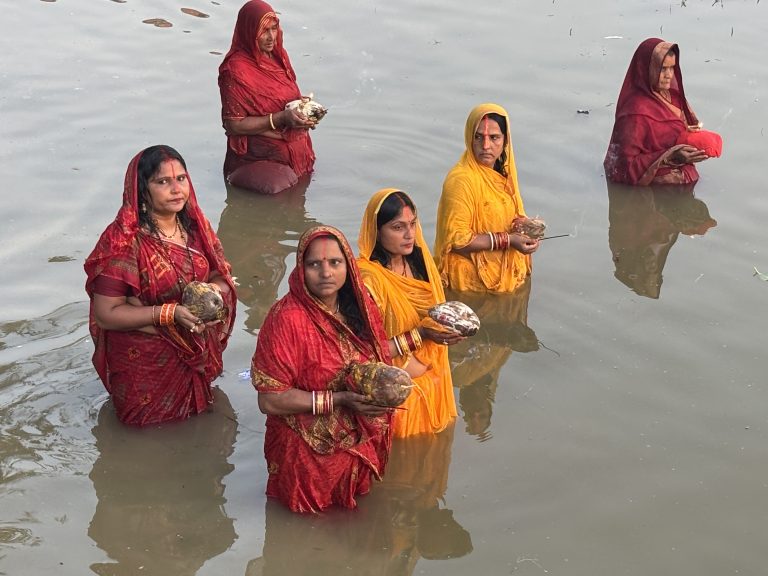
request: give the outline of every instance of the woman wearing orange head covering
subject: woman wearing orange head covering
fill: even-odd
[[[439,274],[423,238],[414,203],[404,192],[393,189],[382,189],[370,199],[362,221],[359,238],[359,265],[363,279],[382,313],[394,364],[406,370],[416,386],[403,405],[405,410],[396,410],[393,428],[394,436],[400,437],[441,431],[456,417],[456,410],[446,346],[462,340],[458,334],[441,330],[427,315],[428,309],[434,305],[446,301]]]
[[[471,111],[465,126],[465,152],[446,177],[438,208],[435,258],[444,283],[454,290],[484,292],[511,292],[524,281],[531,271],[531,255],[538,247],[538,242],[521,234],[511,232],[514,219],[525,216],[517,180],[517,175],[511,141],[508,115],[502,107],[489,103],[479,105]]]

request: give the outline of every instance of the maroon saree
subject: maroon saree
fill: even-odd
[[[683,86],[678,45],[655,38],[650,38],[641,43],[634,54],[625,77],[617,103],[614,128],[604,162],[606,178],[613,182],[635,185],[695,183],[698,179],[698,172],[693,164],[668,166],[669,157],[683,145],[677,144],[679,136],[691,126],[696,126],[699,122],[686,99]],[[671,51],[676,55],[677,61],[670,91],[671,103],[665,102],[655,90],[664,58]]]
[[[222,355],[233,325],[236,301],[233,281],[219,242],[197,203],[191,180],[187,211],[193,223],[189,235],[189,254],[184,247],[152,237],[139,227],[137,169],[140,153],[131,161],[126,174],[122,206],[115,219],[102,234],[95,248],[85,262],[86,290],[91,299],[90,330],[95,347],[93,363],[113,401],[118,418],[126,424],[144,425],[185,418],[204,411],[212,401],[211,382],[222,372]],[[230,312],[226,321],[199,334],[177,329],[174,325],[156,328],[157,334],[135,331],[103,330],[96,324],[93,311],[93,296],[101,282],[128,285],[131,294],[146,306],[181,301],[178,273],[184,285],[193,279],[206,280],[216,273],[221,275],[231,287],[224,300]]]
[[[251,116],[263,116],[283,110],[287,102],[300,98],[301,93],[296,82],[296,76],[287,53],[283,46],[283,32],[279,27],[271,58],[261,53],[256,40],[270,22],[279,21],[271,6],[260,0],[250,0],[239,11],[230,49],[219,68],[219,83],[222,106],[222,120],[241,119]],[[306,129],[290,129],[282,132],[281,139],[262,135],[241,135],[227,134],[228,142],[224,170],[225,178],[242,166],[256,162],[275,162],[289,166],[298,178],[312,171],[315,158],[310,137]]]
[[[280,393],[293,388],[310,391],[347,389],[345,369],[350,362],[378,361],[391,362],[381,317],[377,308],[362,281],[350,247],[341,232],[329,226],[319,226],[306,231],[299,241],[296,266],[289,278],[289,293],[276,303],[269,312],[260,331],[252,365],[252,382],[259,393]],[[264,448],[268,469],[267,496],[277,498],[295,512],[319,512],[334,504],[349,508],[356,507],[355,496],[368,493],[373,478],[380,479],[388,459],[391,442],[391,414],[367,417],[338,406],[332,414],[314,415],[310,413],[285,416],[268,415]],[[317,301],[305,287],[303,258],[306,249],[314,238],[330,235],[339,240],[347,261],[348,281],[352,288],[365,325],[361,331],[354,332]]]

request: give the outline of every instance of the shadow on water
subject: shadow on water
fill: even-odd
[[[246,329],[253,334],[260,328],[269,309],[277,299],[279,289],[286,273],[286,258],[295,253],[299,237],[303,231],[317,223],[305,210],[306,190],[310,183],[309,177],[304,177],[293,187],[274,196],[258,194],[227,184],[227,201],[219,222],[218,235],[236,278],[238,299],[247,307]]]
[[[93,430],[98,456],[89,475],[98,500],[87,534],[114,562],[101,562],[90,565],[92,571],[103,576],[146,574],[193,576],[206,561],[228,550],[237,538],[233,521],[225,512],[224,479],[235,467],[229,463],[237,433],[237,425],[228,397],[219,389],[215,389],[215,401],[212,411],[179,423],[143,429],[124,426],[117,420],[111,401],[103,404]]]
[[[659,299],[663,276],[663,270],[670,251],[681,233],[685,235],[703,235],[718,223],[710,215],[706,204],[694,196],[693,186],[664,186],[642,187],[621,185],[608,182],[609,212],[609,245],[615,267],[615,277],[639,295],[654,299]]]
[[[528,325],[528,303],[531,291],[531,277],[513,293],[492,295],[465,293],[450,293],[446,295],[448,300],[459,300],[470,306],[480,318],[481,327],[477,334],[451,347],[449,352],[454,386],[459,388],[459,402],[467,433],[476,437],[480,442],[491,438],[490,428],[494,402],[500,371],[507,363],[512,352],[530,352],[538,350],[540,345],[535,333]]]
[[[286,574],[334,575],[339,574],[403,576],[411,576],[419,559],[442,560],[461,557],[471,553],[473,548],[470,534],[453,517],[453,511],[441,505],[447,490],[454,430],[452,426],[440,434],[418,436],[394,441],[386,475],[381,483],[377,483],[370,494],[358,499],[359,509],[353,513],[337,510],[318,516],[303,516],[291,513],[276,501],[266,501],[266,530],[263,555],[250,561],[245,576],[276,576]]]

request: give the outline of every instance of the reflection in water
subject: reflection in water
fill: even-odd
[[[245,323],[248,330],[253,333],[260,328],[269,309],[277,299],[279,287],[286,271],[286,258],[295,253],[299,237],[304,230],[316,224],[315,220],[307,216],[305,208],[305,193],[311,179],[307,175],[293,187],[273,196],[257,194],[227,184],[227,204],[222,213],[217,234],[223,246],[226,257],[232,266],[232,273],[236,278],[238,299],[248,307]]]
[[[454,518],[452,510],[439,507],[446,491],[454,428],[450,426],[438,435],[424,435],[394,440],[391,456],[383,482],[375,485],[370,495],[360,498],[357,511],[333,510],[322,515],[306,516],[291,513],[278,503],[268,499],[266,506],[266,532],[262,557],[252,560],[247,567],[246,576],[275,576],[287,574],[327,576],[341,574],[353,574],[357,576],[411,576],[419,559],[447,559],[461,557],[473,551],[470,535]]]
[[[454,385],[459,388],[459,401],[467,432],[482,441],[489,439],[493,405],[500,371],[513,351],[522,352],[531,352],[539,349],[539,343],[535,333],[527,324],[528,304],[531,288],[531,277],[514,292],[506,294],[451,293],[446,295],[448,300],[461,300],[476,312],[481,322],[481,327],[477,334],[451,347],[449,351]]]
[[[223,478],[234,468],[227,461],[233,450],[237,427],[229,400],[221,390],[215,389],[216,400],[212,412],[184,422],[144,429],[126,427],[117,420],[111,402],[107,402],[100,411],[97,424],[92,430],[99,454],[90,474],[98,501],[88,533],[100,549],[104,550],[114,562],[92,564],[91,569],[99,575],[194,575],[207,560],[229,549],[237,537],[232,519],[226,516]]]
[[[638,294],[655,299],[659,298],[661,285],[663,280],[662,273],[667,257],[679,234],[692,235],[704,235],[709,228],[716,226],[716,221],[710,217],[706,204],[701,200],[694,197],[693,186],[662,186],[646,187],[626,186],[608,182],[609,208],[609,245],[615,265],[615,277]]]

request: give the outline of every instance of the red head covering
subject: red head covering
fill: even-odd
[[[676,56],[676,63],[670,92],[675,93],[679,96],[679,106],[682,110],[689,125],[697,124],[698,120],[689,105],[685,97],[680,64],[680,55],[678,45],[656,38],[649,38],[642,42],[636,50],[630,63],[617,101],[616,118],[632,114],[645,114],[657,119],[667,112],[666,106],[657,98],[655,89],[658,83],[664,58],[671,52]]]
[[[85,288],[92,302],[95,281],[109,265],[112,260],[118,258],[136,259],[136,237],[140,233],[138,167],[140,159],[145,151],[141,151],[132,159],[127,169],[124,182],[123,202],[114,221],[105,229],[93,250],[86,260],[84,266],[87,277]],[[186,212],[196,229],[194,233],[198,237],[200,250],[208,261],[211,271],[217,270],[230,286],[230,301],[226,302],[230,310],[226,330],[227,335],[234,325],[235,305],[235,288],[230,273],[230,267],[225,259],[221,245],[210,224],[199,207],[191,180],[189,180],[189,195],[185,208]],[[140,261],[135,268],[126,269],[121,279],[130,285],[138,296],[150,300],[142,302],[146,305],[154,304],[160,300],[157,283],[150,278],[148,287],[142,287],[140,271],[143,265]],[[93,357],[94,364],[103,381],[107,382],[107,362],[103,330],[96,324],[92,304],[89,322],[92,337],[96,348]],[[168,159],[175,159],[169,151]],[[138,251],[141,259],[142,251]],[[222,345],[227,342],[224,338]]]
[[[380,313],[363,282],[356,259],[345,236],[337,229],[330,226],[324,225],[311,228],[300,237],[297,253],[297,261],[296,266],[289,277],[289,293],[299,301],[316,325],[321,325],[338,321],[308,290],[305,283],[304,264],[304,256],[308,247],[312,241],[320,237],[332,237],[338,241],[347,262],[347,276],[359,308],[364,324],[370,331],[376,356],[379,361],[390,362],[389,350],[386,344],[387,339]]]
[[[698,174],[694,164],[670,166],[664,163],[673,152],[681,133],[698,124],[698,120],[687,101],[683,86],[678,46],[658,38],[651,38],[642,42],[635,51],[626,74],[618,99],[612,136],[604,162],[607,180],[634,185],[665,184],[683,184],[696,182]],[[670,52],[676,56],[676,62],[669,92],[662,93],[657,89],[664,59]]]
[[[281,81],[286,77],[291,83],[296,80],[296,76],[287,53],[283,46],[283,32],[276,14],[271,6],[261,0],[249,0],[239,11],[230,49],[219,68],[220,73],[226,70],[232,70],[242,65],[238,60],[243,59],[246,64],[254,65],[276,80]],[[258,38],[272,22],[279,24],[272,55],[282,67],[282,72],[277,71],[274,66],[269,66],[271,59],[265,56],[258,48]]]

